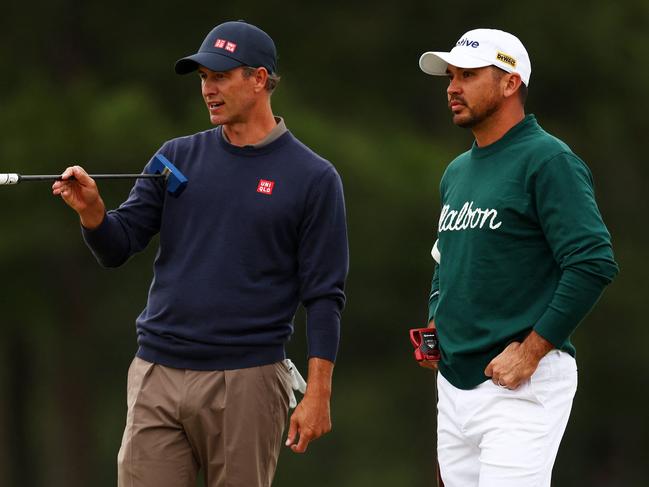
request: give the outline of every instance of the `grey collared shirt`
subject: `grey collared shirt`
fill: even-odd
[[[267,135],[264,139],[255,144],[250,144],[244,147],[256,148],[255,149],[261,148],[271,143],[287,132],[287,128],[283,118],[278,116],[275,116],[276,125]],[[222,130],[223,137],[227,143],[231,143],[228,138],[224,130]]]

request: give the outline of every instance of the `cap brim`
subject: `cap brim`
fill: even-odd
[[[178,74],[187,74],[197,70],[199,66],[203,66],[213,71],[224,72],[243,65],[241,62],[229,57],[216,53],[205,52],[199,53],[178,60],[175,64],[175,72]]]
[[[449,64],[461,68],[476,68],[488,66],[492,63],[476,57],[456,52],[425,52],[420,58],[419,63],[420,69],[424,72],[430,75],[443,76],[447,74],[447,68]]]

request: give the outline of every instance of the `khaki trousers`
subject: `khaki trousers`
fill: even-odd
[[[206,487],[270,487],[273,478],[287,421],[290,387],[290,375],[283,362],[244,369],[220,371],[198,371],[172,368],[150,363],[136,357],[129,368],[126,425],[118,458],[118,487],[195,487],[198,470],[204,470]]]

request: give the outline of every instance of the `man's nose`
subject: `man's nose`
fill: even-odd
[[[456,94],[460,93],[461,89],[459,83],[453,79],[451,79],[447,88],[447,94],[449,95]]]
[[[210,82],[209,80],[204,80],[201,87],[203,96],[213,95],[218,93],[218,90],[215,83]]]

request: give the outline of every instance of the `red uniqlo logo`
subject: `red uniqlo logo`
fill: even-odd
[[[237,45],[236,43],[228,42],[227,43],[225,46],[225,50],[226,50],[232,53],[236,50]]]
[[[271,195],[274,187],[274,181],[272,181],[261,179],[258,185],[257,192],[264,194]]]
[[[220,48],[224,48],[226,44],[226,41],[222,39],[217,39],[215,43],[215,47]]]

